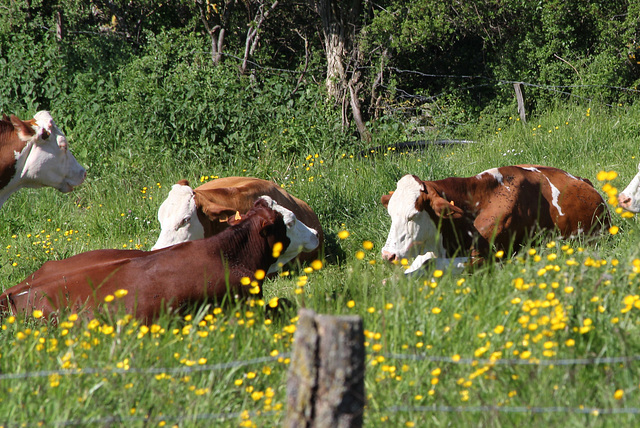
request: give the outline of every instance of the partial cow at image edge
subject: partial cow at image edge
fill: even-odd
[[[51,114],[47,111],[40,111],[34,115],[33,119],[23,121],[14,115],[8,116],[4,115],[0,121],[0,208],[12,194],[22,188],[52,187],[64,193],[72,191],[74,187],[79,186],[86,179],[86,170],[77,161],[69,149],[66,137],[54,122]]]
[[[395,191],[381,197],[381,202],[387,209],[392,221],[387,240],[381,252],[384,259],[392,261],[402,258],[416,257],[406,273],[415,272],[431,259],[440,268],[454,267],[461,270],[472,261],[488,257],[493,250],[508,250],[519,246],[535,233],[542,231],[556,231],[560,237],[568,238],[583,234],[594,234],[610,224],[610,217],[605,201],[588,180],[577,177],[557,168],[534,165],[516,165],[490,169],[466,178],[452,177],[434,181],[424,181],[413,175],[406,175],[399,180]]]

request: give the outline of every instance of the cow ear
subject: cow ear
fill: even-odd
[[[240,214],[238,212],[236,209],[218,204],[208,202],[202,206],[202,211],[210,220],[215,221],[226,222],[236,217],[236,213]]]
[[[10,119],[19,138],[23,141],[28,141],[35,135],[35,131],[29,124],[24,122],[14,115],[11,115]]]
[[[183,179],[179,180],[176,184],[185,186],[189,186],[190,188],[190,184],[188,180],[186,179]]]
[[[438,217],[449,219],[461,219],[464,215],[464,211],[460,208],[456,206],[452,203],[443,198],[439,196],[431,199],[431,206]]]
[[[452,201],[448,201],[444,198],[431,186],[423,185],[423,195],[438,217],[446,219],[458,219],[464,217],[464,211],[455,205]]]
[[[385,209],[386,207],[387,209],[390,198],[393,194],[393,191],[392,191],[388,193],[390,194],[386,194],[381,197],[381,202]]]

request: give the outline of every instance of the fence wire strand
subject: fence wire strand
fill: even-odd
[[[382,354],[386,358],[401,360],[408,360],[458,364],[508,365],[549,366],[593,365],[625,363],[640,361],[640,355],[613,357],[596,357],[568,359],[551,359],[547,360],[531,359],[488,359],[466,358],[455,359],[452,357],[443,357],[413,354],[392,354]]]
[[[0,381],[10,379],[23,379],[45,377],[53,375],[68,376],[72,375],[105,374],[160,374],[164,373],[169,374],[179,374],[220,370],[270,362],[277,361],[280,359],[290,358],[290,353],[285,353],[274,356],[262,357],[250,360],[193,366],[136,368],[132,367],[127,369],[123,368],[88,368],[48,370],[30,372],[14,373],[0,373]]]

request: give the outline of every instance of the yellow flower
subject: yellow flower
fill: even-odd
[[[114,292],[115,297],[117,298],[121,298],[127,295],[128,294],[128,290],[124,289],[119,289]]]
[[[496,252],[495,255],[496,258],[500,258],[504,257],[504,253],[505,254],[503,250],[500,250]]]
[[[318,270],[322,269],[323,265],[322,261],[318,260],[314,260],[311,264],[311,266],[314,270],[318,271]]]
[[[108,303],[114,300],[114,296],[112,295],[108,295],[104,297],[104,301]]]
[[[41,318],[43,316],[43,312],[40,310],[34,310],[32,314],[34,318]]]
[[[623,398],[624,392],[622,389],[617,389],[614,394],[614,398],[617,400],[619,400]]]
[[[348,238],[350,236],[350,232],[346,230],[343,230],[338,233],[338,237],[343,240]]]
[[[280,255],[281,252],[283,248],[283,244],[280,242],[276,242],[273,247],[272,252],[272,256],[277,259]]]
[[[365,253],[362,251],[357,251],[355,255],[356,259],[361,260],[365,257]]]
[[[256,271],[254,275],[257,280],[261,280],[264,279],[266,274],[264,270],[260,269]]]
[[[613,235],[616,235],[619,231],[619,227],[614,225],[609,228],[609,233]]]
[[[371,250],[373,248],[374,244],[370,241],[366,240],[367,241],[364,241],[362,245],[365,250]]]

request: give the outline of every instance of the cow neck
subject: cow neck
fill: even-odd
[[[478,238],[473,234],[469,236],[469,232],[474,230],[473,223],[476,213],[477,207],[474,207],[475,202],[473,197],[476,193],[480,181],[469,178],[452,177],[441,180],[429,182],[431,186],[437,194],[465,211],[464,218],[445,220],[440,219],[430,207],[427,211],[432,220],[438,225],[445,254],[449,257],[459,257],[467,254],[474,244],[474,240]]]
[[[474,197],[477,193],[476,189],[481,180],[476,180],[475,177],[469,178],[452,177],[444,179],[429,182],[439,195],[450,202],[453,201],[455,205],[468,212],[474,212],[476,207],[473,207],[474,201]]]
[[[24,167],[28,156],[34,143],[33,141],[25,142],[19,139],[15,132],[11,131],[11,136],[8,140],[0,141],[0,207],[4,204],[11,194],[18,190],[22,187],[21,180]],[[0,129],[0,134],[7,131],[4,129]]]

